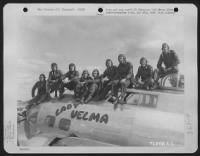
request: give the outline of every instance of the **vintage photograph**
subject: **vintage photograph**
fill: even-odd
[[[39,136],[48,135],[51,146],[100,146],[104,145],[135,146],[151,146],[158,144],[168,146],[183,146],[184,140],[184,136],[183,132],[184,128],[183,118],[184,108],[184,67],[183,30],[181,27],[184,18],[176,17],[94,17],[70,17],[40,16],[38,17],[25,17],[20,23],[19,39],[20,41],[17,64],[18,74],[18,105],[26,105],[24,110],[18,112],[18,125],[19,145],[28,145],[27,143],[35,141],[41,143]],[[25,134],[26,140],[20,137]],[[35,135],[37,139],[33,139]]]
[[[4,92],[6,98],[11,100],[14,91],[16,103],[11,104],[16,109],[17,127],[16,139],[18,147],[33,147],[82,146],[89,147],[93,146],[150,147],[184,147],[185,141],[185,77],[186,62],[184,47],[184,37],[190,35],[192,30],[187,34],[186,30],[191,26],[183,27],[185,18],[181,16],[164,15],[138,16],[66,16],[43,15],[31,16],[18,16],[14,19],[7,20],[5,43],[7,53],[4,53],[6,65],[5,70],[14,72],[6,72],[7,78],[5,82],[7,86]],[[14,20],[15,26],[11,24]],[[191,17],[191,22],[195,20]]]

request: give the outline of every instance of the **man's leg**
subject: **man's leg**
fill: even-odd
[[[47,85],[47,91],[49,94],[53,92],[53,87],[51,86],[53,86],[51,82],[48,82]]]
[[[61,82],[59,86],[59,94],[60,92],[59,97],[62,98],[63,97],[65,85],[67,85],[65,83]]]
[[[76,89],[76,87],[80,82],[77,80],[73,80],[71,83],[70,89],[74,91],[74,98],[77,98],[78,96]]]
[[[80,98],[81,96],[81,86],[80,82],[76,84],[74,92],[75,92],[75,98]]]
[[[154,75],[153,77],[154,81],[154,87],[153,85],[152,89],[155,89],[159,87],[159,82],[158,82],[160,78],[162,78],[167,74],[164,72],[164,68],[159,68],[161,69],[155,69],[154,72],[153,76]]]
[[[114,109],[116,109],[118,105],[119,101],[118,94],[118,90],[120,87],[119,80],[114,80],[112,84],[112,96],[114,96],[114,100],[112,97],[112,101],[115,101],[113,102],[114,106]]]
[[[120,81],[121,91],[121,98],[120,103],[123,104],[125,103],[125,100],[124,99],[126,95],[127,88],[130,84],[131,83],[130,80],[122,80]]]
[[[154,84],[154,82],[153,78],[147,78],[144,82],[144,88],[148,90],[151,90]]]
[[[49,96],[48,93],[44,93],[46,94],[41,95],[39,99],[38,98],[38,103],[41,103],[49,100]]]
[[[178,69],[176,68],[172,68],[172,69],[167,71],[167,74],[173,74],[171,75],[169,80],[171,85],[173,86],[171,87],[177,87],[178,85]]]
[[[93,97],[98,88],[98,85],[95,83],[94,83],[90,85],[88,92],[88,96],[85,100],[85,103],[87,103],[91,100],[92,100]]]
[[[102,85],[104,86],[99,96],[99,100],[105,99],[105,98],[108,93],[112,88],[112,84],[107,84],[111,81],[107,81]]]
[[[36,105],[40,97],[38,96],[33,97],[30,101],[29,99],[28,104],[26,107],[26,109],[30,109],[33,105]]]
[[[62,92],[64,91],[60,89],[63,87],[63,83],[62,80],[60,80],[56,83],[55,84],[55,97],[57,97],[57,93],[59,92],[59,97],[61,97],[64,92]]]
[[[113,80],[112,87],[112,95],[116,97],[118,97],[119,81],[120,80],[115,80],[114,82]]]
[[[47,89],[49,94],[53,93],[54,91],[57,97],[56,84],[57,83],[54,83],[50,82],[49,84],[48,82]]]
[[[171,67],[171,69],[166,72],[166,76],[168,74],[177,74],[178,72],[178,68],[176,67]]]
[[[87,86],[82,86],[80,90],[81,90],[80,101],[82,103],[86,102],[85,101],[85,99],[89,93],[89,90]]]

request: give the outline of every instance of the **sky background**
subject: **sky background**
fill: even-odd
[[[15,74],[18,87],[18,98],[22,100],[26,100],[31,98],[31,89],[33,85],[38,79],[39,74],[44,73],[47,77],[50,70],[50,64],[55,61],[58,65],[58,68],[64,73],[68,71],[68,64],[72,62],[76,64],[77,68],[81,73],[84,68],[90,71],[97,67],[102,73],[105,68],[105,60],[108,58],[112,59],[115,65],[118,65],[117,55],[121,53],[126,55],[128,61],[130,61],[133,65],[135,75],[139,65],[140,58],[144,56],[148,59],[150,65],[152,65],[155,69],[161,50],[161,46],[163,42],[167,42],[170,46],[170,48],[176,51],[181,61],[180,69],[183,73],[184,65],[184,29],[183,25],[184,19],[180,16],[131,16],[127,17],[107,16],[89,16],[85,17],[69,16],[30,16],[32,17],[23,16],[20,18],[14,19],[15,29],[12,29],[12,25],[6,27],[7,33],[7,37],[4,44],[9,44],[7,51],[8,50],[13,52],[5,54],[15,61],[9,64],[16,68]]]

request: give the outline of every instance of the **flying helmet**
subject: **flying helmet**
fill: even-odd
[[[113,66],[113,63],[111,59],[106,59],[106,67],[109,61],[110,61]]]
[[[167,43],[163,43],[162,45],[162,49],[161,47],[162,50],[165,46],[169,47],[167,48],[170,49],[169,45]]]
[[[145,60],[147,64],[147,62],[148,62],[146,58],[144,57],[143,56],[140,60],[140,64],[142,64],[142,61]]]
[[[118,57],[118,61],[120,57],[124,57],[123,58],[125,61],[126,63],[126,58],[124,54],[119,54]]]
[[[76,69],[76,67],[74,63],[70,63],[69,65],[69,69],[71,66],[74,66],[75,71]]]
[[[94,77],[94,73],[97,72],[97,76],[99,76],[99,70],[98,69],[94,69],[92,72],[92,76]]]
[[[39,80],[41,77],[45,77],[44,78],[45,81],[46,77],[43,73],[39,75]]]
[[[57,62],[56,64],[55,62],[51,64],[51,68],[53,68],[55,65],[57,68]]]
[[[86,73],[87,73],[89,77],[89,74],[88,70],[83,70],[82,75],[82,76]]]

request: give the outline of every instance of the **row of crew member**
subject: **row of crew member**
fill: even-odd
[[[148,64],[147,58],[143,57],[140,60],[140,65],[137,72],[136,76],[134,78],[132,63],[127,61],[125,55],[121,54],[118,57],[119,64],[118,67],[114,65],[111,59],[106,59],[106,68],[104,72],[100,76],[98,69],[94,69],[92,73],[92,78],[87,70],[83,70],[81,77],[80,77],[75,65],[74,63],[69,64],[69,71],[64,74],[59,70],[56,63],[51,63],[51,70],[48,77],[47,82],[44,74],[40,74],[39,81],[33,86],[32,93],[33,99],[28,102],[31,104],[37,104],[49,99],[50,93],[55,92],[55,96],[57,96],[57,92],[59,92],[60,99],[61,97],[62,99],[65,88],[74,91],[74,97],[80,99],[80,103],[87,103],[94,98],[101,100],[106,98],[109,91],[111,91],[114,104],[122,104],[126,103],[126,89],[130,87],[145,89],[150,90],[157,88],[158,84],[158,80],[168,74],[173,73],[178,73],[178,68],[179,60],[174,50],[170,50],[170,46],[166,43],[162,43],[162,52],[160,55],[157,65],[157,69],[153,70],[152,66]],[[119,88],[121,91],[121,99],[118,98],[118,94]],[[63,80],[67,77],[69,81],[65,84]],[[36,89],[38,89],[38,92],[36,96],[34,94]],[[107,77],[107,80],[103,79]],[[161,65],[164,64],[164,67]]]

